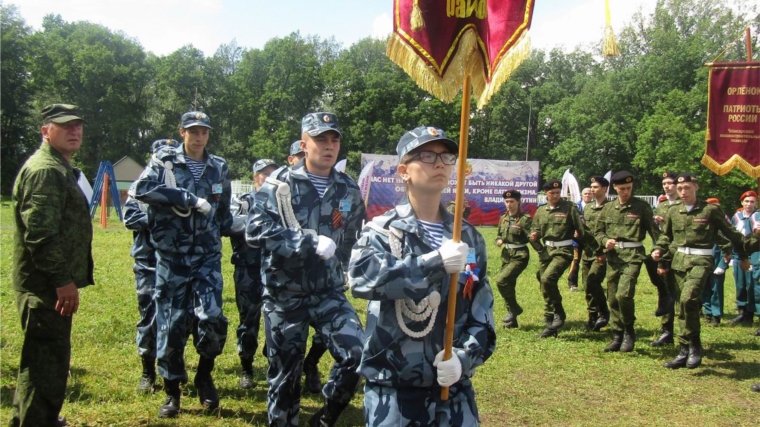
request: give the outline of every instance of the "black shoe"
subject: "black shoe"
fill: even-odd
[[[609,313],[602,313],[596,321],[594,326],[593,331],[599,331],[603,328],[609,324]]]
[[[754,335],[760,337],[760,328],[759,328],[755,331]]]
[[[619,349],[620,352],[630,352],[634,350],[636,338],[635,331],[633,325],[628,325],[625,329],[622,343]]]
[[[660,317],[666,314],[674,312],[674,308],[675,300],[668,294],[664,293],[662,294],[658,294],[658,304],[655,313],[654,313],[656,317]]]
[[[752,385],[750,389],[755,392],[760,392],[760,383],[759,383]]]
[[[510,310],[507,316],[503,319],[503,323],[508,324],[506,323],[510,323],[514,320],[523,312],[522,308],[517,307],[519,308],[518,309],[512,310]]]
[[[619,351],[623,341],[623,331],[612,331],[613,339],[604,349],[605,352],[615,352]]]
[[[694,369],[700,366],[702,362],[703,353],[703,349],[701,345],[701,341],[700,336],[696,336],[691,338],[690,340],[688,357],[686,365],[687,369]]]
[[[563,305],[560,303],[555,306],[555,309],[551,325],[552,329],[558,330],[565,324],[566,314],[564,310]]]
[[[595,312],[588,314],[588,320],[584,328],[586,332],[592,331],[599,316],[599,314]]]
[[[321,393],[322,387],[319,371],[317,366],[311,366],[305,364],[303,369],[305,380],[305,390],[310,393],[315,394]]]
[[[671,344],[674,344],[673,332],[673,328],[672,324],[667,324],[662,326],[661,334],[656,340],[651,342],[649,346],[655,347],[659,347]]]
[[[168,380],[164,379],[164,389],[167,395],[165,403],[160,407],[158,416],[161,418],[175,418],[178,416],[180,408],[180,398],[181,394],[178,380]]]
[[[200,403],[204,408],[206,410],[213,410],[218,408],[219,404],[219,400],[218,393],[211,375],[214,365],[214,359],[209,359],[201,356],[194,381]]]
[[[65,427],[69,425],[65,417],[59,416],[57,420],[57,426],[60,427]]]
[[[742,326],[751,326],[753,322],[752,313],[748,312],[743,309],[741,309],[738,316],[731,320],[730,325],[733,326],[741,325]]]
[[[143,357],[141,358],[142,366],[142,375],[139,382],[137,389],[138,393],[146,394],[153,393],[155,389],[156,376],[155,363],[155,359]]]
[[[239,384],[240,389],[250,389],[255,387],[257,385],[253,379],[253,358],[246,358],[240,357],[242,372]]]
[[[709,325],[713,327],[717,327],[720,325],[721,321],[721,317],[719,316],[712,316],[711,320],[709,323]]]
[[[689,345],[685,344],[680,344],[680,351],[678,355],[672,360],[663,364],[664,367],[671,369],[677,369],[682,368],[686,366],[689,355]]]
[[[539,334],[535,336],[538,338],[558,337],[558,331],[549,326],[548,326]]]
[[[333,427],[336,423],[340,415],[348,405],[348,403],[339,403],[326,398],[324,406],[317,411],[309,420],[309,427]]]
[[[711,323],[713,316],[710,314],[705,314],[704,316],[706,323]]]
[[[514,316],[511,320],[510,322],[505,322],[504,327],[507,328],[519,328],[519,325],[517,320],[517,316]]]
[[[579,292],[579,290],[577,285],[570,285],[569,290],[572,292]]]

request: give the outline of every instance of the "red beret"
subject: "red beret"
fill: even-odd
[[[743,202],[743,200],[747,197],[755,197],[753,198],[757,199],[757,193],[751,190],[750,190],[743,193],[740,198],[740,201]]]

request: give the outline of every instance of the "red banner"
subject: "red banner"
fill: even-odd
[[[760,62],[749,62],[747,63],[720,63],[712,64],[709,81],[707,128],[706,137],[706,151],[701,162],[718,175],[724,175],[736,166],[752,178],[760,178]]]
[[[461,89],[464,74],[468,72],[472,78],[474,94],[480,107],[485,105],[498,88],[529,54],[529,43],[527,33],[531,22],[534,0],[394,0],[394,31],[388,43],[388,56],[399,65],[423,88],[444,101],[451,101]]]

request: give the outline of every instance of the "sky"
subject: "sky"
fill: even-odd
[[[210,57],[220,45],[236,40],[238,46],[246,48],[262,48],[268,40],[298,31],[303,35],[317,35],[323,38],[333,37],[345,47],[367,37],[383,38],[392,31],[392,0],[112,0],[4,0],[4,4],[15,4],[28,25],[40,30],[43,17],[48,14],[59,14],[66,21],[90,21],[124,33],[137,41],[147,50],[159,55],[166,55],[190,43]],[[592,45],[602,38],[605,21],[604,0],[536,0],[531,31],[532,47],[543,49],[560,47],[570,51],[578,45]],[[613,29],[618,33],[638,10],[647,15],[653,11],[657,0],[610,0]],[[745,0],[750,4],[760,6],[760,0]]]

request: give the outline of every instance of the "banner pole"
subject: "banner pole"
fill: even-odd
[[[745,43],[747,59],[747,62],[752,62],[753,55],[751,41],[751,31],[750,27],[745,27]],[[760,176],[757,179],[757,189],[760,193]]]
[[[467,72],[464,77],[460,124],[459,153],[457,167],[457,177],[454,220],[452,239],[455,243],[461,241],[462,224],[465,198],[464,194],[469,134],[469,125],[471,94],[470,76]],[[453,340],[456,310],[456,302],[458,290],[458,273],[451,274],[447,303],[447,312],[443,360],[449,360],[452,356]],[[441,400],[447,400],[449,396],[449,387],[442,387],[441,392]]]

